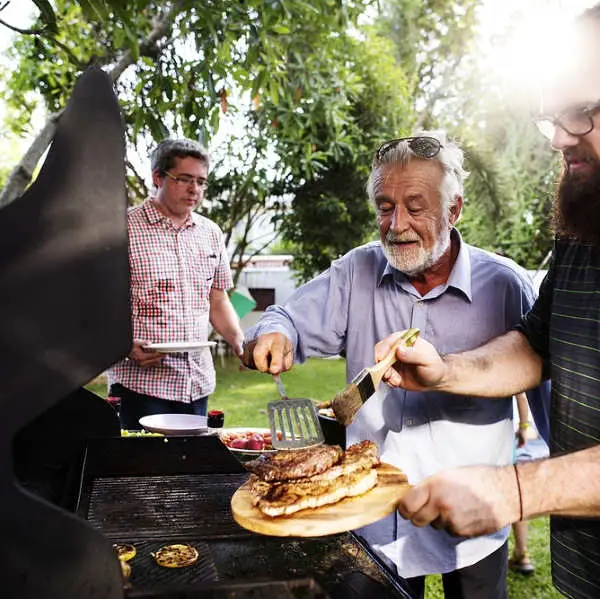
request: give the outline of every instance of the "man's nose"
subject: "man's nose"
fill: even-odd
[[[397,204],[394,209],[392,217],[391,228],[394,232],[398,233],[402,232],[407,229],[408,223],[407,212],[405,206],[401,204]]]
[[[556,150],[564,150],[571,147],[578,145],[580,141],[580,137],[573,135],[569,133],[559,125],[555,125],[554,130],[554,134],[551,140],[552,148]]]

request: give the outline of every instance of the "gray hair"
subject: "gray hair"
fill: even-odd
[[[379,161],[376,156],[373,161],[371,171],[366,188],[370,201],[374,204],[375,196],[375,176],[384,164],[394,163],[404,167],[413,160],[426,160],[436,162],[443,168],[444,176],[440,188],[442,206],[445,210],[452,205],[458,196],[462,196],[464,180],[468,177],[468,172],[463,169],[464,153],[457,144],[448,140],[444,131],[418,131],[411,137],[431,137],[438,140],[442,146],[438,154],[432,158],[422,158],[413,152],[406,141],[402,141],[393,146],[382,155]]]
[[[152,172],[158,171],[161,174],[172,169],[175,164],[175,158],[182,158],[191,157],[202,161],[208,169],[210,165],[209,155],[202,145],[192,140],[184,138],[178,139],[166,139],[160,142],[151,154],[151,168]]]

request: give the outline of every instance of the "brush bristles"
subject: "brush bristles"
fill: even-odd
[[[347,426],[353,421],[354,417],[363,404],[363,400],[359,388],[355,383],[351,383],[341,392],[335,395],[332,403],[332,407],[337,421],[342,425]]]

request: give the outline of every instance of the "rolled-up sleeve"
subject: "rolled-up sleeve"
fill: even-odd
[[[516,329],[525,335],[529,343],[536,352],[541,356],[544,361],[544,370],[547,371],[550,356],[549,347],[549,328],[552,306],[554,267],[552,262],[547,274],[541,284],[538,297],[531,310],[526,313],[522,318]]]

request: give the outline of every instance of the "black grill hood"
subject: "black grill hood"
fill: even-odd
[[[80,519],[24,490],[14,479],[12,445],[17,431],[23,429],[19,446],[27,448],[36,434],[35,422],[44,424],[48,412],[77,414],[76,400],[80,387],[128,352],[131,335],[129,312],[125,174],[125,149],[122,119],[109,77],[99,69],[89,70],[80,77],[59,123],[58,130],[38,178],[19,199],[0,210],[0,501],[0,585],[3,597],[33,598],[122,597],[119,569],[109,543]],[[100,398],[94,409],[113,431],[119,427],[115,416]],[[87,435],[88,421],[81,423],[81,439]],[[35,458],[29,455],[29,466]]]

